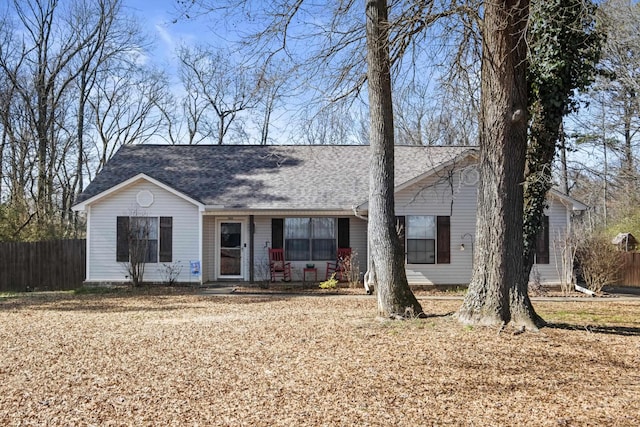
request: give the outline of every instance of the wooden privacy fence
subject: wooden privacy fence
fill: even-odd
[[[34,242],[14,242],[0,243],[0,291],[9,291],[18,292],[30,290],[71,290],[81,286],[85,278],[86,262],[86,240],[81,239]]]
[[[640,252],[626,252],[622,254],[623,263],[619,273],[618,285],[625,286],[640,287]]]

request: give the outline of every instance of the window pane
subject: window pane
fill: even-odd
[[[311,260],[309,248],[309,239],[287,239],[285,242],[285,256],[287,260],[294,261],[300,261]]]
[[[407,263],[412,264],[431,264],[435,263],[435,240],[431,239],[407,239]]]
[[[336,223],[335,218],[312,218],[312,238],[317,239],[336,239]]]
[[[436,227],[436,216],[407,216],[407,238],[412,239],[435,239]]]
[[[220,235],[221,243],[221,247],[226,248],[236,248],[241,246],[241,223],[221,223],[221,237]]]
[[[145,262],[148,263],[156,263],[157,261],[158,249],[158,241],[156,240],[149,240],[147,243],[147,250]]]
[[[145,263],[156,263],[158,259],[158,217],[132,217],[130,221],[132,235],[136,241],[131,242],[133,254],[133,258],[143,259]]]
[[[310,218],[285,218],[285,239],[296,238],[310,238]]]
[[[158,217],[131,217],[131,226],[132,234],[137,236],[138,239],[157,239],[158,235]]]
[[[336,239],[313,239],[313,249],[312,260],[323,261],[336,260]]]

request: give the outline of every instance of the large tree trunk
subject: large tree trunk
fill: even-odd
[[[511,319],[510,294],[522,275],[523,267],[523,235],[522,231],[523,195],[522,188],[527,137],[527,97],[525,29],[527,21],[529,4],[527,0],[508,0],[485,3],[482,63],[480,151],[480,180],[478,196],[475,257],[472,278],[458,317],[461,322],[469,324],[494,325],[507,324]]]
[[[388,35],[387,7],[386,0],[365,0],[366,13],[368,85],[370,116],[370,180],[368,234],[370,242],[369,265],[368,278],[372,280],[377,293],[378,312],[381,317],[403,317],[422,314],[422,308],[409,287],[404,266],[404,260],[400,243],[395,227],[394,198],[394,137]]]

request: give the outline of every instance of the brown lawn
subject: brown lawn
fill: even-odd
[[[640,300],[590,299],[567,302],[536,301],[535,306],[546,319],[557,324],[538,333],[515,334],[509,329],[461,327],[449,314],[459,307],[461,300],[421,299],[423,306],[433,317],[400,322],[385,321],[375,318],[375,297],[340,296],[204,296],[166,290],[143,294],[124,293],[103,295],[33,294],[26,297],[0,298],[0,425],[227,425],[231,426],[326,425],[400,426],[419,425],[563,425],[640,426]]]

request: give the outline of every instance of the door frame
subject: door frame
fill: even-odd
[[[247,281],[247,268],[248,262],[247,258],[249,255],[247,234],[248,230],[247,226],[248,222],[247,218],[241,217],[225,217],[223,218],[216,218],[215,227],[215,236],[214,240],[215,250],[215,277],[219,280],[234,280]],[[241,228],[240,275],[222,275],[220,270],[221,266],[220,260],[221,258],[221,223],[239,223]]]

